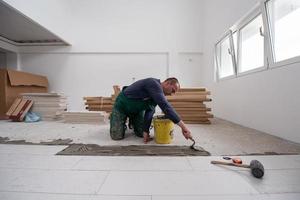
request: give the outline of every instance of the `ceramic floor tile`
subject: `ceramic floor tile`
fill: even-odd
[[[112,171],[101,188],[98,194],[107,194],[116,195],[120,194],[127,195],[171,195],[214,194],[254,194],[258,192],[246,181],[238,175],[234,173],[218,171],[210,172],[195,171],[187,172],[183,172],[179,171],[175,172],[130,172]],[[230,185],[228,183],[230,179]]]
[[[188,200],[296,200],[300,198],[300,193],[287,193],[285,194],[270,194],[272,195],[267,194],[249,195],[207,195],[179,196],[152,196],[152,200],[183,200],[181,199]]]
[[[0,199],[11,200],[151,200],[151,196],[119,196],[99,195],[80,195],[60,194],[39,193],[34,193],[14,192],[0,192]]]
[[[257,160],[260,161],[263,165],[265,169],[300,169],[300,155],[274,155],[272,156],[243,156],[241,157],[244,163],[250,163],[252,159],[253,160]]]
[[[261,195],[260,200],[296,200],[300,199],[300,193],[285,193],[283,194],[271,194]]]
[[[269,193],[267,194],[276,193],[300,193],[300,169],[287,169],[283,170],[266,170],[263,179],[248,179],[249,183],[258,191],[261,193]],[[246,173],[245,171],[241,171],[240,173]]]
[[[263,165],[265,169],[300,169],[300,155],[276,155],[274,156],[230,156],[233,157],[237,157],[242,159],[244,165],[245,164],[250,164],[251,160],[256,160],[260,161]],[[248,169],[240,168],[236,167],[220,165],[216,165],[210,164],[210,161],[213,160],[228,162],[232,162],[223,159],[222,156],[210,156],[208,157],[187,157],[187,158],[191,165],[194,170],[222,170],[226,169],[233,170],[250,170]]]
[[[11,184],[13,184],[11,183],[17,179],[17,177],[13,176],[11,175],[13,174],[7,173],[7,170],[5,169],[0,169],[0,191],[1,191],[5,190],[5,186],[6,187]],[[13,170],[9,170],[10,173]]]
[[[159,171],[164,170],[162,171],[168,170],[166,171],[175,170],[191,170],[190,164],[185,157],[117,157],[103,157],[98,156],[94,157],[85,157],[80,160],[73,169],[88,170],[138,170],[136,171],[142,170],[146,171],[153,170]]]
[[[214,156],[210,156],[208,157],[187,157],[188,160],[193,170],[201,170],[206,171],[211,170],[216,171],[216,170],[220,171],[224,170],[224,167],[220,167],[219,165],[214,165],[210,163],[212,160],[216,160],[225,161],[221,159],[223,158],[221,157]]]
[[[42,155],[54,155],[58,152],[66,148],[68,146],[60,145],[55,146],[43,145],[18,145],[4,144],[0,144],[0,154],[19,154],[17,155],[23,154]]]
[[[95,194],[103,183],[106,177],[109,172],[105,171],[78,171],[58,170],[60,171],[52,170],[41,170],[33,169],[35,170],[27,169],[26,170],[20,169],[0,169],[1,180],[0,181],[1,191],[9,191],[32,192],[61,193],[76,194]],[[4,179],[1,178],[4,177]]]
[[[26,154],[28,155],[20,154],[22,155],[13,154],[3,155],[5,154],[0,154],[0,168],[6,168],[11,169],[15,168],[20,169],[20,168],[25,169],[70,169],[81,159],[83,159],[81,157],[73,156],[55,156],[51,155],[47,156],[43,155],[34,155]]]

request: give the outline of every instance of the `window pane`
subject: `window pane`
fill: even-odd
[[[281,61],[286,59],[300,55],[300,28],[299,24],[300,20],[300,0],[272,0],[267,3],[268,17],[270,22],[270,26],[272,42],[274,52],[275,62]]]
[[[240,54],[239,61],[240,59],[239,72],[243,72],[254,69],[260,67],[264,66],[264,37],[260,35],[260,30],[263,26],[262,15],[259,15],[253,20],[248,24],[240,30],[240,39],[241,45]]]
[[[217,58],[218,62],[219,78],[222,78],[234,75],[233,65],[232,60],[231,54],[229,53],[230,49],[230,42],[229,37],[227,37],[221,41],[217,46]]]

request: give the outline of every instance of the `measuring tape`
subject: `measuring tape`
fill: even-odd
[[[242,160],[239,158],[223,157],[223,159],[228,160],[232,160],[232,162],[238,164],[242,164]]]

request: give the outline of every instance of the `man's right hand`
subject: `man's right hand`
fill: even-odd
[[[183,136],[187,139],[192,139],[192,137],[191,132],[187,129],[182,129]]]
[[[181,127],[183,136],[187,139],[192,139],[192,136],[190,131],[185,125],[183,121],[182,120],[177,124]]]

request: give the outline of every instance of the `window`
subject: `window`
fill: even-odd
[[[254,72],[265,70],[273,67],[286,66],[293,63],[300,63],[300,0],[262,0],[258,2],[253,9],[249,11],[246,15],[230,28],[226,35],[215,45],[215,66],[217,78],[220,79],[231,77],[237,77]]]
[[[277,62],[298,56],[300,55],[300,28],[299,24],[300,18],[300,0],[270,0],[266,2],[267,13],[269,24],[270,31],[271,41],[273,52],[274,61]]]
[[[263,32],[263,25],[262,16],[261,14],[256,17],[250,22],[242,28],[240,30],[240,40],[239,38],[240,46],[239,55],[238,72],[242,73],[251,70],[264,66],[264,38],[262,34]]]
[[[227,34],[224,39],[217,43],[216,48],[216,59],[218,74],[218,78],[221,79],[227,77],[229,77],[235,74],[234,69],[234,64],[232,54],[232,46],[230,40],[230,34]]]

